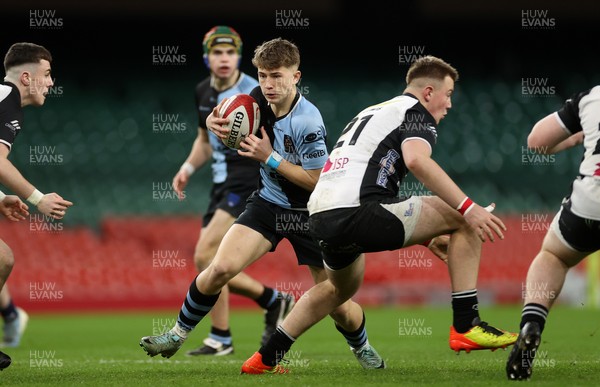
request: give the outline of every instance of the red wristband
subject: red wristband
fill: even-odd
[[[464,216],[472,207],[475,203],[468,197],[464,197],[466,198],[459,204],[460,205],[456,208],[460,214]]]

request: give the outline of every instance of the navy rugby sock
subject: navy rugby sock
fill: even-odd
[[[201,293],[196,286],[196,279],[194,279],[191,284],[186,297],[181,307],[178,317],[177,322],[180,327],[189,332],[194,329],[199,322],[208,314],[217,301],[220,294],[220,292],[215,295],[206,295]]]

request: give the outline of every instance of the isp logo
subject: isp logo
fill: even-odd
[[[333,171],[343,169],[348,162],[349,162],[349,158],[347,157],[343,157],[339,158],[334,158],[332,162],[330,158],[328,158],[323,168],[323,172]]]

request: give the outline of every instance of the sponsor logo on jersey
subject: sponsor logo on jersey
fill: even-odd
[[[302,158],[303,160],[320,158],[321,157],[325,155],[326,155],[326,151],[322,149],[318,149],[316,150],[311,152],[302,154]]]
[[[333,162],[329,157],[327,160],[322,170],[324,172],[333,171],[337,170],[344,169],[345,165],[349,162],[349,158],[347,157],[340,157],[342,158],[337,158],[333,159]]]
[[[292,140],[291,136],[287,135],[284,135],[284,149],[286,153],[296,153],[296,150]]]
[[[322,139],[323,138],[322,133],[320,130],[319,131],[313,132],[308,134],[303,137],[303,142],[306,143],[312,143]]]
[[[10,130],[13,135],[16,135],[17,131],[21,129],[19,124],[18,120],[14,120],[8,123],[5,123],[5,126]]]

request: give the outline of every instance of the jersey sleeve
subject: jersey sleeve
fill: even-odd
[[[323,122],[320,116],[314,115],[303,115],[297,118],[298,122],[293,124],[299,129],[295,142],[298,144],[298,155],[303,168],[307,170],[319,169],[323,167],[329,155],[326,143],[326,130]]]
[[[591,89],[589,90],[575,94],[570,98],[566,100],[563,106],[557,112],[558,116],[564,127],[569,133],[574,134],[583,130],[581,125],[581,121],[579,115],[579,103],[584,96],[588,95]]]
[[[406,111],[404,119],[400,127],[401,139],[401,144],[406,141],[415,139],[423,141],[429,144],[430,148],[433,148],[437,140],[437,132],[435,127],[436,123],[432,116],[427,111],[427,113],[415,108],[413,108]]]
[[[14,90],[0,102],[0,143],[5,144],[10,150],[15,140],[18,130],[20,130],[20,124],[19,120],[20,116],[19,111],[14,107],[12,102]]]

